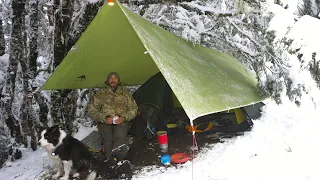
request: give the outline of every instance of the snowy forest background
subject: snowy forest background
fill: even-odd
[[[37,149],[37,139],[41,127],[45,127],[58,123],[64,126],[69,133],[76,132],[79,123],[89,126],[91,120],[87,120],[84,113],[88,99],[88,89],[78,90],[40,91],[39,89],[62,60],[105,2],[104,0],[0,0],[0,126],[0,167],[9,158],[14,161],[19,158],[21,154],[17,148],[22,146]],[[281,97],[284,93],[299,107],[302,92],[310,92],[310,85],[296,78],[291,72],[307,72],[305,76],[311,76],[319,88],[320,84],[319,54],[320,48],[305,48],[295,39],[296,35],[291,26],[275,33],[271,27],[274,14],[266,9],[267,0],[143,0],[120,0],[124,5],[145,18],[175,34],[195,43],[224,52],[230,53],[243,63],[247,69],[257,72],[258,86],[260,93],[274,99],[277,103],[281,103]],[[295,6],[290,6],[289,0],[275,0],[279,7],[293,12],[295,21],[306,18],[320,19],[320,0],[296,0]],[[315,104],[319,102],[318,98],[314,100]],[[289,23],[284,18],[283,23]]]

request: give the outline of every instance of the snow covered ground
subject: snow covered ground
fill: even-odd
[[[284,91],[282,99],[283,105],[277,105],[272,101],[268,101],[262,110],[262,114],[261,118],[254,121],[254,128],[243,136],[226,139],[224,143],[210,145],[199,153],[193,162],[188,162],[182,165],[177,170],[175,167],[161,168],[160,169],[154,166],[146,167],[139,172],[134,173],[134,179],[172,179],[176,178],[183,179],[242,180],[266,180],[275,179],[284,180],[288,179],[293,180],[319,180],[320,176],[317,165],[320,161],[320,142],[318,138],[320,135],[319,107],[320,93],[313,80],[307,68],[301,69],[301,63],[296,56],[291,56],[290,63],[292,65],[290,69],[290,74],[293,80],[293,86],[303,83],[308,93],[303,94],[300,107],[287,100]],[[290,49],[300,48],[300,52],[304,54],[304,62],[303,66],[307,67],[312,52],[318,52],[315,60],[320,60],[318,43],[320,42],[320,20],[306,15],[295,22],[292,7],[296,7],[297,1],[283,1],[291,5],[286,10],[278,5],[274,5],[272,0],[269,10],[276,14],[271,21],[269,29],[276,31],[276,40],[280,42],[283,37],[294,39]],[[46,157],[46,153],[41,149],[34,152],[30,149],[22,149],[23,156],[21,160],[6,163],[6,167],[0,169],[0,179],[13,180],[30,180],[37,179],[38,175],[44,170],[48,168],[49,161]],[[81,139],[92,130],[81,127],[79,132],[75,136]]]
[[[37,179],[38,175],[39,175],[48,168],[49,163],[50,163],[48,158],[46,158],[46,156],[47,152],[46,152],[42,149],[33,152],[31,148],[21,148],[23,156],[19,161],[13,162],[7,162],[5,166],[7,166],[0,169],[0,179],[5,179],[10,180],[14,179],[27,180],[32,180]]]
[[[264,180],[277,179],[281,180],[288,179],[293,180],[316,179],[320,179],[317,165],[320,160],[320,142],[318,141],[320,124],[318,117],[319,108],[314,108],[314,104],[310,102],[306,96],[300,108],[288,101],[279,106],[272,101],[266,102],[266,106],[263,107],[261,118],[254,121],[254,128],[243,136],[226,139],[224,143],[210,145],[202,150],[197,156],[192,165],[190,161],[182,165],[177,170],[175,167],[161,168],[154,166],[146,167],[139,172],[136,172],[133,179],[172,179],[176,178],[189,179],[203,179],[226,180]],[[23,149],[23,158],[19,161],[7,163],[5,168],[0,169],[1,177],[7,180],[30,180],[37,179],[43,171],[46,171],[50,162],[46,156],[46,152],[41,149],[34,152],[30,149]],[[90,130],[81,127],[80,132],[75,136],[80,138],[85,136]]]

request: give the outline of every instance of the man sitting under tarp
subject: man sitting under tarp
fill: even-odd
[[[120,76],[115,72],[111,72],[108,76],[106,82],[105,82],[108,86],[100,91],[99,91],[92,97],[88,106],[88,114],[93,120],[97,122],[98,126],[98,130],[101,137],[102,137],[104,154],[107,159],[111,154],[112,150],[118,148],[126,143],[126,139],[129,128],[129,122],[134,119],[137,113],[138,108],[136,103],[132,96],[120,83]]]

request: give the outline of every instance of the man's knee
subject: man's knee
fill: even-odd
[[[109,125],[105,124],[100,124],[98,127],[98,131],[101,137],[104,138],[109,138],[107,137],[111,138],[110,137],[112,138],[112,132],[113,134],[112,129],[113,128]]]
[[[128,125],[127,123],[123,123],[125,124],[117,125],[116,129],[115,127],[114,138],[115,142],[117,140],[121,140],[119,141],[123,140],[123,142],[126,138],[128,133]]]
[[[119,141],[124,140],[125,140],[127,136],[127,132],[123,131],[121,132],[115,133],[114,136],[114,141],[116,141],[121,140]]]

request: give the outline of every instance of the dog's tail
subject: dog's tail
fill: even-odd
[[[87,176],[85,180],[95,180],[97,174],[96,171],[91,171]]]

